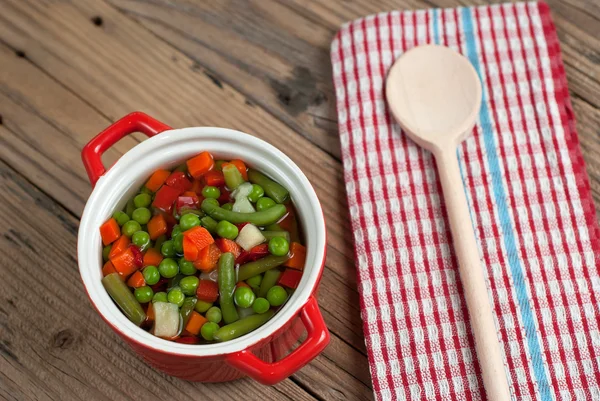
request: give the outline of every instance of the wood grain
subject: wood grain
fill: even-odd
[[[325,0],[225,0],[217,2],[194,0],[0,0],[0,196],[0,219],[7,222],[0,237],[0,249],[6,257],[0,262],[1,275],[8,278],[0,292],[0,399],[231,399],[372,399],[370,380],[362,333],[351,236],[348,221],[329,60],[329,44],[342,23],[371,13],[395,9],[482,4],[484,0],[352,0],[340,2]],[[319,298],[327,324],[333,333],[331,345],[314,361],[291,378],[270,389],[247,380],[213,385],[189,383],[165,376],[146,366],[103,324],[85,299],[73,257],[77,223],[90,189],[78,155],[83,144],[112,121],[133,110],[142,110],[175,127],[213,125],[243,130],[271,142],[291,157],[310,178],[324,207],[329,237],[328,257]],[[600,203],[600,160],[595,156],[600,150],[600,54],[598,4],[595,0],[550,0],[560,39],[582,146],[598,211]],[[108,165],[143,138],[138,135],[125,139],[105,156]]]

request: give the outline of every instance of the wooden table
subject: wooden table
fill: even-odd
[[[255,1],[129,0],[0,0],[0,232],[2,286],[0,292],[0,398],[21,400],[30,399],[164,399],[175,400],[202,399],[372,399],[372,393],[365,347],[363,340],[338,137],[329,53],[331,39],[342,23],[367,14],[394,9],[485,3],[480,0],[357,0],[347,1],[319,0]],[[106,326],[92,308],[80,283],[76,258],[76,240],[79,218],[91,189],[80,160],[80,149],[90,138],[113,121],[133,110],[142,110],[172,126],[224,126],[248,132],[271,142],[291,157],[307,174],[323,203],[329,231],[328,257],[320,294],[320,304],[332,334],[330,347],[304,369],[273,387],[265,387],[247,379],[225,384],[191,383],[168,377],[147,366]],[[596,202],[600,207],[600,157],[600,4],[595,0],[552,0],[550,4],[557,24],[581,141]],[[138,136],[121,141],[105,158],[108,164],[143,138]]]

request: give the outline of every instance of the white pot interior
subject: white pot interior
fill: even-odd
[[[197,127],[166,131],[141,143],[122,156],[97,183],[87,203],[81,220],[78,238],[78,257],[80,274],[92,301],[101,314],[127,337],[160,351],[196,356],[208,356],[235,352],[245,349],[278,330],[306,303],[316,284],[323,262],[325,247],[325,226],[319,201],[307,178],[291,160],[275,147],[253,136],[229,129],[206,127]],[[268,323],[251,333],[237,339],[220,344],[194,345],[181,344],[160,339],[131,323],[113,302],[101,284],[102,248],[99,226],[110,217],[114,211],[123,207],[128,199],[135,194],[152,173],[159,168],[172,168],[204,150],[210,151],[217,158],[229,159],[238,158],[244,160],[250,166],[268,175],[287,188],[296,207],[300,224],[304,233],[307,249],[306,265],[299,287],[285,305]]]

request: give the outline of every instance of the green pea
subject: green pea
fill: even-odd
[[[196,269],[193,263],[193,262],[187,260],[183,258],[182,257],[179,261],[179,269],[181,274],[188,276],[193,275],[196,273]]]
[[[275,200],[274,202],[271,198],[265,197],[261,197],[256,203],[256,207],[257,211],[267,210],[268,209],[276,205]]]
[[[225,220],[221,220],[217,225],[216,230],[217,233],[220,237],[232,240],[238,236],[239,232],[238,227],[233,224]]]
[[[210,198],[217,199],[219,198],[221,194],[219,188],[218,188],[214,186],[205,186],[202,190],[202,196],[206,198]]]
[[[131,238],[133,244],[137,246],[142,251],[146,250],[149,247],[150,243],[150,237],[148,233],[144,231],[136,231]]]
[[[246,280],[246,282],[252,289],[257,290],[258,290],[262,281],[262,275],[256,275]]]
[[[140,224],[147,224],[150,220],[152,216],[150,210],[144,207],[142,207],[134,210],[132,216],[133,220],[137,221]]]
[[[183,239],[184,237],[182,233],[181,233],[176,236],[173,237],[173,246],[176,253],[180,255],[183,254]]]
[[[198,300],[195,306],[195,308],[196,312],[201,313],[205,313],[207,310],[211,308],[213,304],[211,303],[200,300]]]
[[[247,287],[243,286],[237,288],[234,293],[234,298],[236,305],[242,308],[247,308],[251,307],[256,297],[253,291]]]
[[[157,267],[152,265],[149,265],[144,268],[142,272],[144,279],[146,283],[147,284],[151,286],[157,284],[160,279],[160,275],[159,271]]]
[[[287,300],[288,294],[284,288],[278,285],[271,287],[267,293],[267,300],[271,305],[276,307],[281,305]]]
[[[159,265],[158,269],[162,277],[169,278],[175,277],[178,273],[179,269],[179,267],[175,261],[173,259],[169,258],[164,258]]]
[[[164,257],[174,257],[176,254],[176,250],[175,252],[173,241],[171,240],[166,240],[168,241],[164,241],[161,247],[161,252]]]
[[[285,238],[281,237],[274,237],[269,241],[268,245],[268,249],[271,254],[277,256],[283,256],[288,254],[289,248],[289,242]]]
[[[221,321],[222,317],[222,313],[220,308],[216,306],[214,306],[207,310],[205,317],[211,322],[218,323]]]
[[[159,302],[168,302],[168,294],[165,292],[158,292],[156,293],[155,293],[152,299],[153,304],[154,303]]]
[[[184,294],[180,288],[173,288],[173,289],[169,291],[168,296],[167,295],[168,302],[175,304],[180,308],[183,304],[185,298]]]
[[[218,324],[213,322],[206,322],[201,328],[201,334],[204,339],[208,341],[212,341],[214,336],[214,333],[220,328]]]
[[[194,214],[186,214],[181,217],[180,222],[179,224],[182,231],[186,231],[196,226],[200,225],[200,220],[198,216]]]
[[[232,211],[233,209],[233,204],[231,203],[226,203],[221,206],[224,210]]]
[[[136,288],[134,291],[134,295],[138,302],[143,303],[141,304],[150,302],[153,298],[154,294],[152,289],[148,286],[141,286],[143,287]]]
[[[248,198],[251,202],[256,203],[259,199],[260,198],[264,196],[264,190],[260,185],[254,184],[253,183],[252,188],[252,189],[249,195],[248,194]]]
[[[123,226],[124,224],[130,220],[130,218],[125,212],[121,211],[118,211],[114,213],[112,217],[116,220],[119,226]]]
[[[266,313],[269,310],[271,306],[268,300],[264,298],[260,297],[255,300],[255,301],[252,306],[254,312],[258,314]]]
[[[195,276],[188,276],[184,277],[180,280],[179,285],[182,291],[185,295],[192,296],[196,294],[197,286],[198,288],[199,278]]]
[[[136,208],[146,208],[151,205],[152,199],[151,195],[145,193],[140,193],[134,197],[134,204]]]
[[[179,234],[182,233],[182,230],[179,224],[175,224],[177,225],[174,225],[171,233],[171,237],[174,238]]]
[[[109,255],[112,248],[112,245],[108,245],[104,247],[102,253],[103,261],[106,262],[109,260]]]
[[[131,237],[134,233],[141,230],[141,226],[138,222],[134,220],[130,220],[124,224],[121,230],[123,235],[127,237]]]

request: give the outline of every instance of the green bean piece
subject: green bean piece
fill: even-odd
[[[256,329],[266,323],[274,314],[274,310],[270,310],[262,314],[253,314],[237,321],[226,325],[222,327],[214,333],[213,338],[216,341],[222,342],[232,340],[242,336]]]
[[[229,164],[222,167],[222,169],[226,185],[229,189],[233,191],[235,189],[240,185],[245,182],[242,175],[235,165]]]
[[[222,207],[222,208],[226,210],[231,211],[233,210],[233,204],[229,202],[230,203],[226,203],[220,206]]]
[[[279,266],[285,262],[289,259],[289,255],[278,256],[270,255],[255,261],[250,262],[240,266],[238,272],[238,282],[241,281],[246,280],[257,275],[265,272]]]
[[[262,281],[262,275],[256,275],[256,276],[249,278],[246,282],[253,290],[258,291],[259,288]]]
[[[195,297],[186,297],[180,310],[180,314],[182,318],[183,322],[183,327],[185,327],[191,315],[192,311],[194,311],[196,303],[197,303],[197,298]]]
[[[276,285],[278,281],[281,274],[281,271],[277,269],[272,269],[267,271],[266,271],[262,279],[260,287],[258,293],[258,297],[266,298],[269,289]]]
[[[145,186],[142,186],[139,192],[144,194],[148,194],[152,196],[153,192],[144,185]]]
[[[146,319],[146,315],[142,307],[124,281],[122,281],[118,273],[112,273],[102,278],[102,283],[104,287],[113,300],[123,312],[128,319],[138,326],[140,326]]]
[[[284,231],[282,227],[279,224],[275,223],[276,224],[272,224],[265,227],[265,231]]]
[[[268,241],[275,237],[281,237],[285,239],[289,242],[290,242],[290,236],[289,232],[281,230],[282,231],[272,231],[266,230],[261,232],[264,237]]]
[[[220,297],[219,301],[223,319],[226,324],[232,323],[238,320],[239,318],[234,302],[233,295],[236,283],[235,274],[235,259],[233,254],[229,252],[221,254],[218,264],[218,284]]]
[[[211,202],[206,202],[210,199],[205,199],[201,206],[204,211],[214,219],[219,221],[224,220],[234,224],[238,224],[246,222],[251,223],[257,226],[264,226],[272,224],[276,222],[288,212],[284,205],[276,205],[266,210],[252,213],[243,213],[228,211],[220,207],[215,205]]]
[[[253,169],[248,169],[248,175],[249,181],[255,184],[259,185],[263,188],[266,195],[274,200],[279,204],[283,203],[288,199],[289,195],[288,190],[281,185],[271,179],[263,174]]]
[[[211,234],[215,234],[216,232],[216,228],[218,224],[218,222],[211,217],[210,216],[206,216],[201,218],[201,225],[208,230]]]

